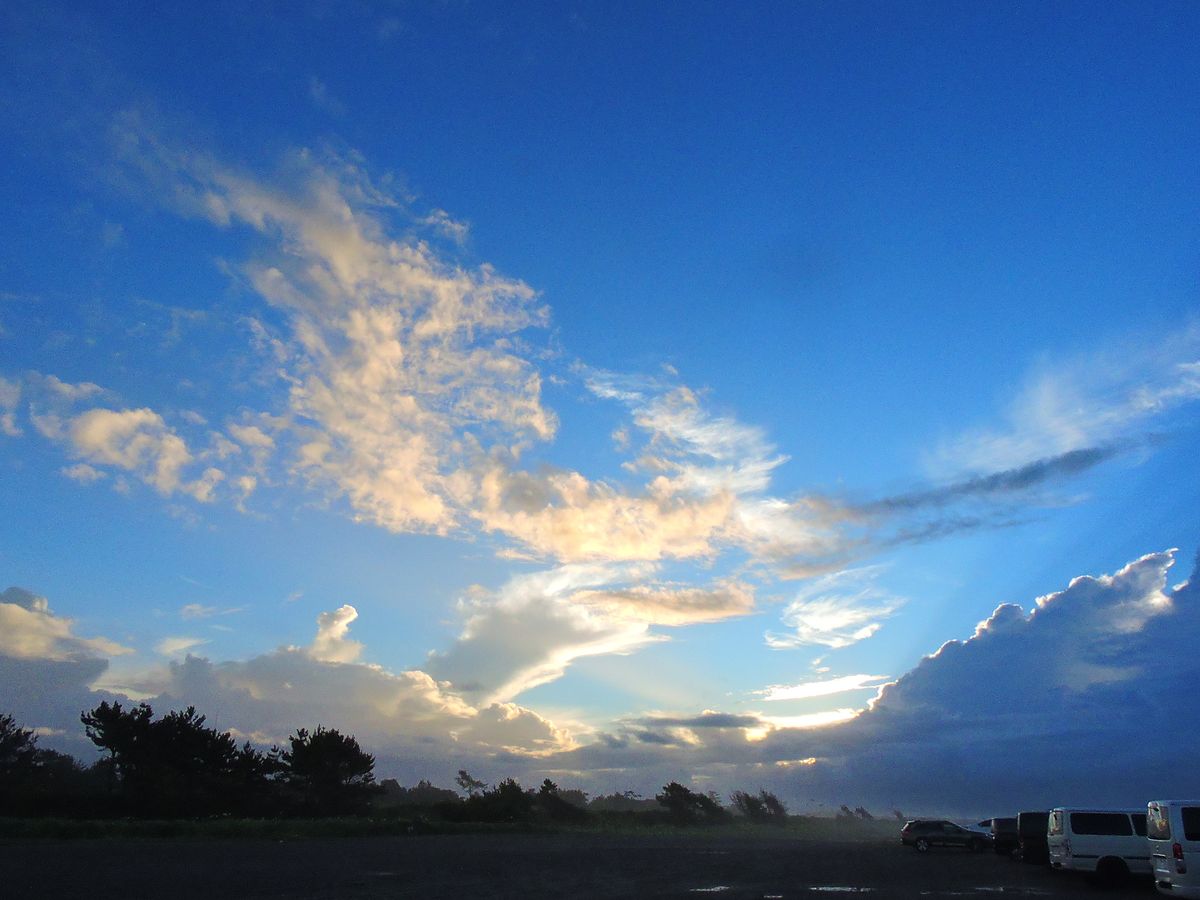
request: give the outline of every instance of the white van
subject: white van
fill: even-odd
[[[1147,830],[1156,886],[1161,893],[1184,898],[1200,898],[1200,801],[1152,801],[1147,806]]]
[[[1094,873],[1107,880],[1120,881],[1130,874],[1150,874],[1152,870],[1147,832],[1147,814],[1139,809],[1115,810],[1060,808],[1050,810],[1047,827],[1047,839],[1050,863],[1054,868]]]

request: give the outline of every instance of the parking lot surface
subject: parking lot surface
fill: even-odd
[[[757,840],[706,835],[656,836],[576,835],[447,835],[287,841],[151,840],[8,841],[0,844],[1,891],[6,898],[74,898],[135,900],[139,898],[352,898],[578,897],[805,898],[856,896],[872,898],[978,898],[1009,897],[1056,898],[1155,897],[1149,879],[1106,891],[1072,875],[1010,861],[992,854],[938,848],[922,855],[895,842],[850,843],[807,840]]]

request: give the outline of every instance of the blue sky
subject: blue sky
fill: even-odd
[[[0,61],[0,247],[0,582],[17,717],[78,753],[77,710],[105,692],[199,706],[221,725],[267,743],[315,719],[358,732],[390,775],[445,778],[461,763],[491,778],[548,773],[591,790],[650,789],[679,774],[720,791],[767,782],[801,806],[836,800],[976,807],[999,795],[965,782],[944,798],[866,765],[881,720],[938,754],[964,722],[1017,739],[1093,727],[1098,709],[1156,716],[1145,639],[1154,629],[1200,634],[1188,579],[1199,533],[1200,306],[1197,301],[1197,10],[1189,4],[828,5],[312,4],[86,8],[48,4],[4,12]],[[944,642],[969,639],[962,652],[995,700],[1012,671],[1089,640],[1105,655],[1064,665],[1047,688],[1063,713],[1053,727],[959,695]],[[1002,640],[981,625],[998,607],[1054,595],[1038,612]],[[1128,737],[1093,733],[1099,758]],[[933,711],[957,729],[927,729]]]

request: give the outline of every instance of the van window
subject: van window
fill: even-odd
[[[1147,836],[1147,814],[1133,813],[1130,815],[1135,833],[1141,836]]]
[[[1148,838],[1155,840],[1171,840],[1171,832],[1168,811],[1156,804],[1148,806],[1147,824]]]
[[[1048,821],[1048,814],[1044,812],[1023,812],[1018,815],[1018,827],[1021,835],[1029,837],[1038,836],[1045,837],[1047,833]]]
[[[1133,834],[1129,815],[1122,813],[1080,813],[1071,813],[1070,819],[1072,832],[1076,834],[1089,835],[1101,835],[1128,836]]]
[[[1063,812],[1060,810],[1055,810],[1050,813],[1048,821],[1048,834],[1058,835],[1063,833],[1064,829],[1063,820]]]
[[[1189,841],[1196,841],[1200,840],[1200,806],[1181,807],[1181,814],[1185,839]]]

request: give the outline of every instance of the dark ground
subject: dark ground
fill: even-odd
[[[809,898],[865,895],[873,898],[1026,897],[1092,898],[1156,896],[1149,880],[1115,890],[1100,890],[1069,874],[1013,862],[991,854],[939,848],[922,855],[896,842],[841,842],[692,834],[677,836],[566,834],[497,835],[493,834],[321,839],[280,842],[260,840],[7,840],[0,843],[0,896],[7,898],[85,898],[89,900],[153,898],[224,900],[228,898],[423,898],[698,897],[713,894],[725,898]]]

